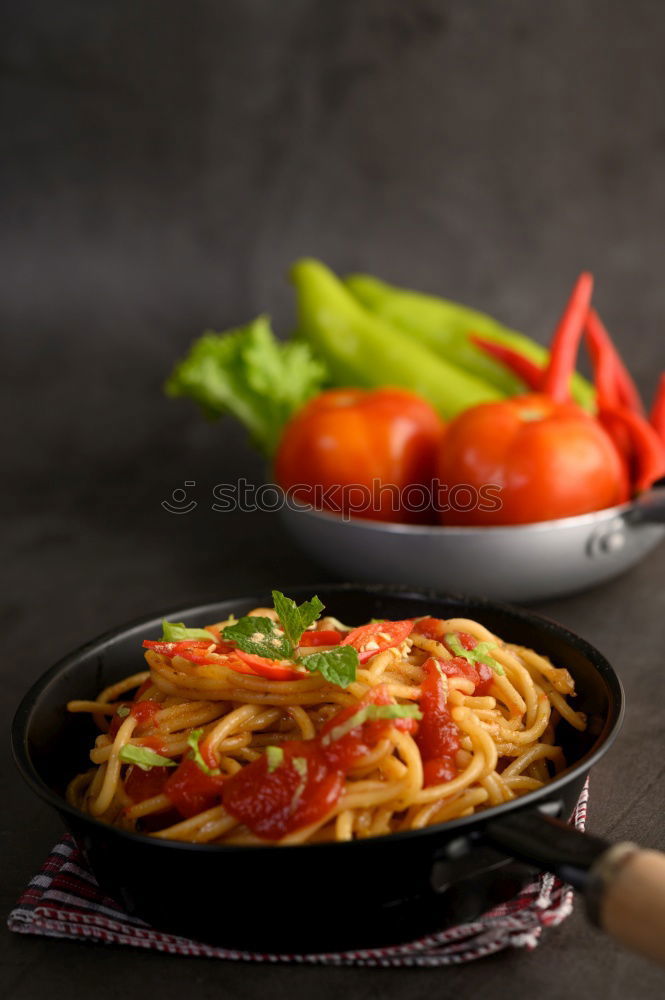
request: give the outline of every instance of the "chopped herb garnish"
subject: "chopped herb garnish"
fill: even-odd
[[[211,643],[216,641],[214,635],[206,629],[198,628],[190,628],[181,623],[172,623],[163,618],[162,623],[162,641],[177,642],[189,639],[208,639]]]
[[[457,634],[453,633],[446,633],[445,638],[446,644],[454,655],[465,658],[472,666],[475,662],[480,662],[490,667],[493,671],[499,675],[505,675],[503,667],[488,653],[496,647],[488,642],[478,642],[472,650],[468,650],[464,648]]]
[[[210,768],[201,753],[200,746],[200,740],[203,733],[203,729],[199,728],[191,731],[188,736],[187,742],[191,750],[191,756],[194,760],[202,772],[209,776],[217,776],[221,774],[220,768]]]
[[[282,764],[284,757],[284,752],[281,747],[273,745],[269,745],[266,749],[267,767],[268,773],[273,773]]]
[[[291,762],[300,777],[299,783],[296,789],[291,802],[291,812],[295,811],[306,787],[308,774],[308,766],[306,758],[302,757],[294,757]]]
[[[147,771],[154,767],[160,766],[169,767],[177,767],[177,762],[159,754],[151,748],[127,744],[121,748],[118,756],[123,763],[134,764],[142,770]]]
[[[417,705],[399,705],[395,704],[383,705],[370,704],[363,707],[346,720],[333,728],[323,737],[323,742],[328,744],[341,738],[365,722],[381,719],[412,718],[422,719],[422,714]]]
[[[130,715],[130,708],[126,705],[122,705],[117,708],[116,713],[117,716],[123,719]]]

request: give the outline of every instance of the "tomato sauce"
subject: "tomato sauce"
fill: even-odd
[[[367,704],[392,704],[392,699],[383,685],[372,690],[358,705],[344,709],[325,725],[315,739],[287,741],[279,745],[283,755],[280,763],[271,769],[267,753],[243,768],[225,782],[222,800],[226,809],[261,838],[278,841],[291,832],[321,820],[336,804],[342,792],[346,774],[356,763],[382,740],[392,726],[412,730],[417,726],[413,718],[365,721],[343,732],[344,725]]]
[[[220,804],[224,784],[227,779],[222,775],[207,775],[191,757],[186,757],[179,765],[177,769],[170,774],[163,786],[163,790],[182,817],[189,818],[216,805]]]
[[[169,768],[157,766],[144,770],[136,765],[131,765],[128,769],[124,783],[124,787],[127,794],[134,803],[139,803],[145,800],[161,794],[164,790],[164,786],[169,774]]]
[[[423,759],[424,779],[425,787],[451,780],[458,774],[455,756],[460,746],[460,735],[458,727],[452,719],[447,704],[447,686],[438,668],[454,661],[442,661],[431,657],[424,663],[425,677],[421,685],[420,709],[423,716],[415,738]]]
[[[492,684],[494,677],[494,673],[491,667],[476,660],[472,665],[463,657],[457,657],[453,656],[453,661],[440,661],[444,672],[449,676],[464,676],[475,684],[474,694],[481,696],[487,694]],[[423,636],[444,644],[449,651],[454,654],[446,641],[446,624],[443,620],[430,617],[426,617],[416,622],[414,626],[414,631]],[[469,634],[464,632],[458,632],[457,637],[464,650],[472,651],[477,646],[477,640]]]

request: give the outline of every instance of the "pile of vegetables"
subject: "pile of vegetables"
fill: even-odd
[[[246,426],[256,446],[274,463],[276,481],[303,502],[339,513],[386,521],[461,524],[525,523],[581,514],[623,503],[665,475],[665,375],[661,379],[649,420],[633,382],[591,302],[593,282],[590,274],[580,275],[552,339],[551,351],[483,314],[443,299],[397,288],[366,275],[355,275],[341,280],[321,262],[304,258],[294,264],[291,274],[296,293],[297,328],[288,341],[277,340],[265,315],[241,328],[223,333],[208,332],[195,342],[165,384],[168,395],[192,397],[211,418],[231,413]],[[467,487],[477,499],[491,484],[501,502],[458,507],[440,501],[454,488]],[[593,385],[574,369],[582,340],[589,351],[593,369]],[[368,503],[357,503],[362,492]]]

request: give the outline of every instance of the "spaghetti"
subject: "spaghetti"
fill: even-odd
[[[377,622],[352,630],[330,617],[310,622],[298,636],[273,609],[257,609],[239,622],[232,618],[202,630],[180,628],[175,641],[147,641],[147,669],[105,688],[94,701],[71,701],[68,711],[91,714],[100,731],[90,752],[91,768],[71,781],[66,794],[70,804],[110,824],[163,839],[213,844],[291,844],[349,840],[413,829],[468,815],[540,788],[566,765],[555,735],[560,722],[583,731],[587,721],[566,700],[575,693],[572,675],[532,650],[502,641],[476,620],[424,618],[402,622]],[[291,649],[291,656],[274,659],[246,651],[267,644]],[[243,629],[250,619],[263,624]]]

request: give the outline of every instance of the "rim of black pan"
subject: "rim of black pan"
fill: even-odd
[[[28,724],[35,702],[52,681],[84,655],[152,622],[163,617],[174,620],[187,614],[204,614],[206,609],[225,604],[255,602],[254,607],[269,599],[267,594],[229,597],[143,616],[113,628],[88,641],[58,661],[34,682],[21,701],[14,715],[11,732],[12,749],[15,761],[25,781],[38,796],[58,811],[66,813],[109,834],[158,849],[194,851],[213,854],[242,852],[300,850],[319,851],[373,848],[378,844],[449,832],[465,832],[494,818],[530,805],[535,806],[571,781],[587,772],[608,750],[618,735],[625,711],[625,694],[620,678],[607,659],[589,642],[552,619],[510,604],[430,589],[418,589],[405,585],[338,583],[319,583],[285,586],[284,591],[288,596],[314,593],[318,590],[341,593],[358,590],[367,595],[437,601],[447,601],[499,612],[542,629],[554,632],[587,656],[606,681],[610,690],[610,711],[592,747],[583,757],[541,788],[514,799],[467,816],[411,830],[348,841],[329,841],[310,844],[282,845],[278,844],[246,845],[204,844],[164,839],[119,828],[104,822],[72,806],[41,779],[32,762],[27,743]],[[616,708],[615,719],[611,722],[612,708]]]

